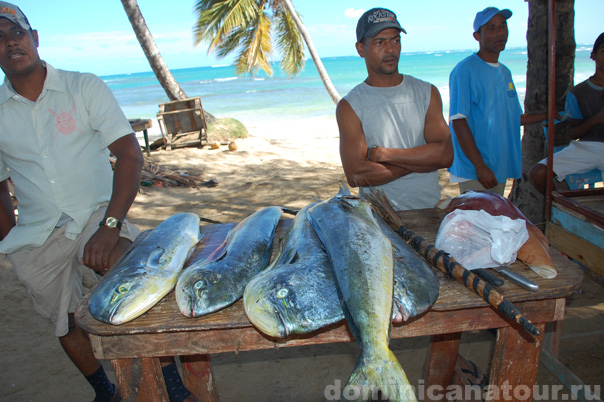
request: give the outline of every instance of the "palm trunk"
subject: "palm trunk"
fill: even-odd
[[[524,104],[526,113],[546,113],[548,104],[548,18],[548,0],[530,0],[528,3],[529,11],[527,37],[527,47],[528,57],[526,91]],[[532,185],[528,180],[527,174],[533,165],[546,156],[546,144],[544,137],[543,128],[539,125],[525,126],[522,142],[522,154],[523,171],[522,178],[515,181],[509,199],[536,225],[545,221],[545,199]],[[575,48],[574,29],[574,0],[556,0],[556,111],[564,110],[565,97],[573,84]],[[562,128],[557,125],[555,130],[556,144],[560,144],[566,136]]]
[[[290,0],[283,0],[283,1],[295,22],[304,40],[311,55],[311,57],[315,65],[323,83],[329,95],[334,103],[337,104],[341,98],[341,97],[333,85],[329,77],[315,48],[311,38],[304,26],[293,6]]]
[[[168,97],[171,101],[183,99],[188,97],[174,78],[171,72],[165,63],[158,49],[139,8],[136,0],[121,0],[137,38],[147,58],[152,69],[161,85],[164,89]]]

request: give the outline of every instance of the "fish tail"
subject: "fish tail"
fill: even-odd
[[[382,356],[377,356],[369,357],[362,354],[343,391],[342,400],[364,401],[371,400],[387,400],[393,402],[418,402],[413,389],[409,382],[405,373],[399,362],[391,351],[388,348],[386,353]]]

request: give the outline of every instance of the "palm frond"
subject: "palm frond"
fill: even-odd
[[[277,48],[282,56],[281,62],[283,70],[290,76],[297,76],[302,70],[305,64],[304,53],[304,46],[302,38],[293,18],[287,9],[281,7],[276,13],[275,16],[277,23],[275,30],[277,36],[276,41]]]
[[[269,76],[273,74],[273,71],[269,61],[269,57],[272,52],[272,47],[270,34],[271,28],[271,22],[269,16],[261,9],[257,16],[257,19],[251,28],[247,30],[245,39],[241,44],[241,50],[238,57],[235,62],[235,72],[239,75],[252,72],[253,73],[261,69],[266,72]]]
[[[257,13],[258,5],[258,0],[202,0],[197,3],[195,8],[198,15],[198,21],[194,28],[194,32],[195,46],[204,41],[209,43],[208,53],[217,48],[222,42],[226,41],[231,34],[236,28],[247,27],[254,20]]]

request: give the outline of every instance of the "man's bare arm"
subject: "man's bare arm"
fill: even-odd
[[[346,100],[341,100],[338,104],[336,111],[336,116],[340,134],[340,154],[343,168],[349,185],[353,187],[385,184],[409,173],[407,169],[367,159],[367,152],[368,148],[360,120],[350,105]]]
[[[432,85],[430,103],[425,119],[424,132],[426,144],[421,146],[407,149],[378,147],[371,151],[371,159],[383,163],[390,164],[401,167],[411,172],[428,172],[443,168],[450,167],[453,161],[454,154],[450,132],[449,128],[443,116],[442,107],[442,101],[437,88]]]

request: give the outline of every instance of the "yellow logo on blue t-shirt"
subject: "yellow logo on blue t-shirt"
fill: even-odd
[[[515,88],[513,82],[509,82],[508,87],[507,95],[510,97],[515,97],[517,96]]]

